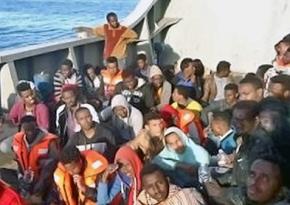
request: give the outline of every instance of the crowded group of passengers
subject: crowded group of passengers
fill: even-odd
[[[119,24],[117,17],[113,12],[107,16],[108,24],[97,29],[79,28],[105,37],[104,67],[96,67],[88,64],[76,69],[71,60],[66,59],[54,75],[52,84],[35,77],[35,82],[20,80],[16,88],[18,95],[6,119],[1,118],[1,128],[6,123],[12,122],[18,129],[17,133],[1,142],[1,152],[12,151],[17,165],[16,173],[8,175],[16,178],[17,183],[9,185],[9,180],[1,175],[0,186],[0,204],[99,205],[114,204],[135,205],[196,205],[211,204],[236,205],[257,204],[262,205],[289,204],[290,166],[290,112],[290,36],[285,37],[275,45],[276,55],[272,64],[262,65],[252,73],[248,73],[240,79],[233,75],[230,62],[224,60],[220,61],[212,72],[206,74],[202,60],[189,58],[181,59],[179,65],[151,65],[145,52],[137,55],[135,67],[126,65],[125,45],[137,39],[137,34],[132,30]]]

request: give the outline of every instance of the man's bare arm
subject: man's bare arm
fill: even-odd
[[[72,29],[76,32],[85,32],[92,33],[93,32],[93,28],[87,27],[76,27]]]

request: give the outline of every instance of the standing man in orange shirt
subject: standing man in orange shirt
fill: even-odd
[[[111,12],[106,15],[107,23],[99,27],[94,28],[82,27],[78,27],[74,29],[78,32],[86,31],[84,32],[92,33],[97,36],[102,37],[104,37],[105,41],[104,51],[103,56],[104,60],[111,56],[113,56],[117,58],[118,59],[118,63],[121,68],[125,69],[126,65],[126,57],[127,53],[126,52],[128,43],[135,41],[137,38],[137,33],[131,29],[125,26],[120,25],[118,18],[116,13]]]

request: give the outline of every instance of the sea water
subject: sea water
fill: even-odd
[[[79,26],[95,26],[105,21],[105,17],[106,13],[113,11],[117,13],[120,19],[126,17],[135,7],[139,0],[0,0],[0,51],[2,50],[43,43],[55,40],[68,38],[76,36],[72,28]]]

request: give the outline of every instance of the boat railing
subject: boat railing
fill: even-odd
[[[29,46],[0,52],[0,77],[1,87],[0,91],[1,97],[1,106],[6,109],[10,109],[9,102],[9,98],[11,94],[15,93],[15,87],[19,80],[32,80],[34,74],[42,72],[48,73],[53,76],[54,72],[58,69],[60,64],[67,58],[72,60],[75,68],[78,68],[85,63],[92,62],[96,65],[102,63],[103,39],[94,37],[84,38],[86,39],[74,38],[51,42],[38,45]]]
[[[80,68],[85,64],[89,63],[93,65],[97,65],[102,66],[103,62],[103,52],[104,42],[102,38],[90,37],[88,38],[75,38],[67,39],[35,45],[4,51],[0,51],[0,104],[4,109],[8,109],[11,107],[10,96],[14,94],[15,96],[15,89],[19,80],[32,80],[34,74],[44,72],[53,76],[55,72],[60,66],[63,61],[68,58],[72,60],[75,68]],[[163,42],[169,28],[173,25],[179,22],[180,18],[165,17],[164,15],[169,3],[168,1],[152,0],[141,0],[136,7],[122,22],[122,24],[133,28],[139,35],[139,40],[134,43],[131,43],[128,48],[127,64],[132,64],[138,52],[146,52],[149,63],[156,62],[156,54],[154,50],[155,43]]]

